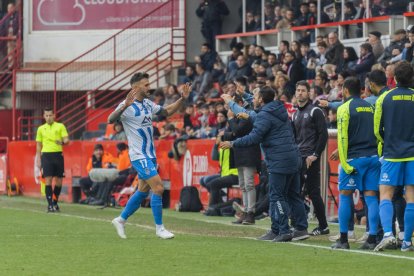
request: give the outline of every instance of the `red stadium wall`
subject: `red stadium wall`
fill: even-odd
[[[186,155],[178,161],[168,158],[168,154],[172,145],[172,141],[156,141],[155,145],[160,168],[159,172],[162,179],[166,181],[170,181],[170,207],[174,208],[178,202],[180,193],[182,187],[191,184],[199,188],[201,199],[205,206],[208,202],[208,194],[206,190],[200,186],[199,181],[202,176],[210,175],[218,173],[219,169],[218,162],[211,159],[211,151],[214,144],[214,140],[189,140]],[[35,176],[35,164],[36,142],[16,141],[18,142],[10,142],[8,148],[8,175],[10,179],[16,178],[22,189],[24,195],[31,196],[40,197],[40,185]],[[65,177],[63,183],[62,200],[71,202],[72,180],[73,177],[87,176],[86,165],[93,151],[93,147],[98,142],[80,141],[75,141],[64,147],[65,167]],[[329,186],[338,203],[337,175],[338,161],[329,161],[330,175]],[[112,141],[99,142],[103,144],[105,150],[116,156],[116,142]],[[328,149],[329,154],[336,149],[336,139],[330,137]],[[336,206],[327,205],[327,211],[332,210],[336,215],[337,211]],[[230,196],[239,196],[237,191],[232,191]],[[327,195],[332,195],[329,191]]]

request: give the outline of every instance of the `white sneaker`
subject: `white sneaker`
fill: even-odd
[[[374,251],[381,251],[388,246],[395,246],[396,242],[396,240],[394,236],[392,235],[388,236],[384,236],[380,243],[375,247]]]
[[[124,223],[121,222],[118,216],[117,218],[116,218],[112,220],[112,224],[115,228],[119,237],[123,239],[125,239],[127,238],[125,234],[125,228]]]
[[[170,232],[163,227],[159,228],[161,229],[156,230],[156,235],[161,238],[164,239],[170,239],[174,238],[174,234]]]
[[[348,242],[354,242],[356,241],[356,237],[355,233],[348,233]],[[329,236],[329,241],[334,242],[336,242],[339,238],[340,240],[340,233],[337,233],[339,234],[333,236]]]

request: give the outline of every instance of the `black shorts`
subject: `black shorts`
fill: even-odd
[[[64,177],[64,160],[63,153],[61,152],[56,152],[48,153],[46,152],[41,154],[41,161],[42,173],[43,177]]]

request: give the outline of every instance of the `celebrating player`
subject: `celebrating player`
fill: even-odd
[[[140,180],[138,190],[132,195],[120,216],[112,220],[112,223],[116,229],[118,234],[122,238],[126,238],[124,226],[127,219],[140,207],[141,203],[148,195],[152,189],[151,206],[156,226],[156,235],[163,239],[169,239],[174,237],[174,234],[165,229],[162,222],[162,195],[164,190],[162,182],[157,170],[157,163],[153,139],[152,115],[170,116],[176,112],[183,106],[191,91],[191,85],[187,83],[183,87],[180,98],[175,102],[168,106],[164,109],[160,106],[147,99],[150,94],[150,88],[149,75],[145,73],[136,73],[132,77],[130,82],[132,89],[123,102],[119,104],[115,111],[111,113],[108,119],[109,123],[113,123],[120,120],[124,127],[129,145],[129,155],[133,166],[137,171]]]

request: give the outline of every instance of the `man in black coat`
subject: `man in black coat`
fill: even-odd
[[[201,32],[204,37],[209,44],[215,49],[215,36],[221,34],[222,28],[222,16],[229,15],[230,12],[225,2],[221,0],[203,0],[200,4],[196,11],[196,15],[202,19],[202,23]]]
[[[312,231],[312,235],[324,235],[329,234],[329,230],[325,213],[325,207],[320,192],[320,157],[326,146],[328,137],[326,121],[323,111],[319,107],[315,107],[310,100],[310,87],[307,81],[301,81],[296,84],[296,96],[299,107],[293,117],[293,122],[295,130],[296,139],[302,159],[301,181],[301,185],[304,189],[304,195],[309,195],[313,205],[316,216],[319,222],[319,226]]]
[[[288,84],[294,87],[296,83],[297,82],[301,80],[305,79],[305,68],[301,61],[299,60],[295,57],[295,53],[291,51],[287,51],[284,57],[284,63],[283,68],[289,78],[289,82]]]

